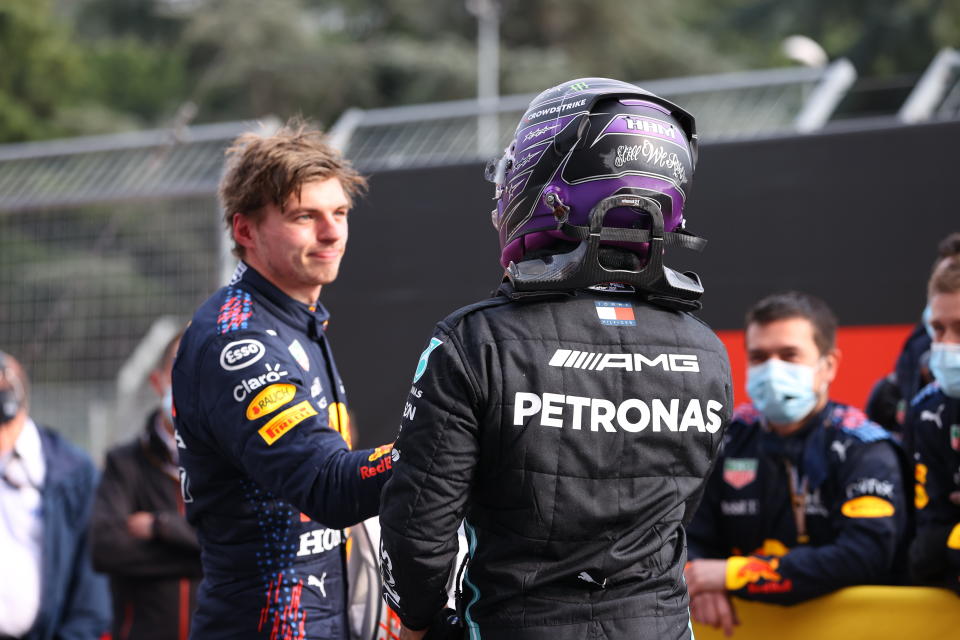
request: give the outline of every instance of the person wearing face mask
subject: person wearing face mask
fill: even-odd
[[[921,314],[921,319],[906,340],[895,364],[894,370],[875,384],[868,399],[865,410],[869,418],[893,432],[902,434],[904,449],[909,456],[912,449],[912,434],[904,427],[907,405],[918,392],[933,380],[929,365],[930,351],[933,333],[930,323],[930,307],[929,302]],[[960,257],[960,232],[953,232],[942,239],[937,245],[937,255],[931,270],[932,274],[953,259]]]
[[[928,294],[933,339],[929,365],[935,379],[912,400],[906,423],[914,435],[915,443],[914,461],[916,521],[917,530],[909,554],[911,574],[918,582],[948,587],[960,593],[960,259],[952,259],[935,271],[929,283]]]
[[[87,529],[97,481],[97,471],[88,455],[48,428],[36,424],[30,416],[30,386],[26,373],[18,361],[0,350],[0,639],[45,640],[75,638],[98,638],[110,629],[109,594],[106,579],[94,571],[90,561]]]
[[[690,561],[684,574],[691,594],[691,612],[695,621],[721,627],[730,634],[737,620],[729,595],[778,604],[794,604],[850,585],[892,582],[900,558],[907,519],[899,449],[886,430],[867,420],[861,410],[829,400],[829,387],[837,372],[841,354],[835,346],[836,318],[824,302],[810,295],[787,291],[759,301],[747,314],[746,343],[749,364],[747,389],[752,403],[737,408],[698,511],[688,531]]]
[[[113,597],[114,617],[113,638],[117,640],[134,639],[186,640],[201,570],[200,552],[195,530],[186,522],[180,488],[176,439],[172,419],[171,371],[180,338],[179,334],[169,341],[148,380],[162,404],[148,416],[145,428],[135,440],[111,449],[107,454],[105,470],[97,492],[91,523],[92,554],[95,568],[109,575]]]

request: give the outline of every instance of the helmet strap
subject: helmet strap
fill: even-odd
[[[600,200],[590,211],[589,226],[570,225],[564,217],[558,217],[557,229],[572,239],[581,241],[578,247],[570,252],[526,260],[508,265],[507,275],[517,291],[540,291],[584,288],[607,282],[618,282],[634,286],[655,303],[682,308],[698,308],[703,289],[698,277],[692,272],[680,273],[663,265],[664,247],[680,247],[699,251],[706,245],[706,241],[683,230],[665,233],[661,208],[657,200],[637,193],[622,192]],[[600,261],[600,246],[606,242],[648,243],[649,247],[646,264],[638,270],[606,268]],[[621,206],[643,211],[649,215],[651,222],[650,230],[606,227],[602,224],[608,211]]]

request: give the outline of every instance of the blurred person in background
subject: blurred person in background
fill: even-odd
[[[907,462],[887,431],[869,421],[859,409],[830,400],[828,388],[837,375],[841,355],[836,346],[836,317],[823,301],[805,293],[789,292],[768,296],[754,305],[747,314],[745,340],[749,365],[747,387],[752,404],[738,406],[700,507],[688,530],[690,560],[685,573],[691,596],[691,612],[696,622],[721,627],[730,635],[737,620],[729,595],[776,604],[798,603],[850,585],[893,583],[902,554],[908,517],[902,470]]]
[[[929,322],[933,335],[929,367],[935,379],[915,397],[908,412],[906,424],[913,434],[915,446],[915,475],[916,535],[910,547],[910,566],[913,577],[919,582],[948,587],[960,594],[960,258],[949,260],[934,272],[928,286]]]
[[[923,310],[921,319],[905,342],[893,371],[876,383],[867,402],[866,411],[868,417],[889,430],[902,435],[905,450],[909,455],[912,450],[911,435],[904,427],[907,406],[919,391],[933,380],[929,367],[930,350],[933,333],[930,323],[930,303]],[[954,232],[942,239],[937,246],[937,256],[931,270],[931,275],[949,261],[960,256],[960,232]]]
[[[144,429],[135,440],[112,449],[107,453],[105,469],[98,489],[91,522],[91,537],[94,568],[110,576],[114,615],[113,640],[186,640],[198,582],[201,575],[200,552],[195,531],[186,521],[180,490],[177,449],[172,419],[171,371],[180,336],[176,335],[166,345],[156,366],[149,376],[150,385],[162,404],[149,415]]]
[[[323,286],[334,282],[346,247],[349,210],[366,183],[317,130],[293,121],[269,137],[246,133],[233,143],[219,190],[224,219],[241,260],[230,283],[201,305],[183,336],[173,372],[173,411],[182,468],[182,489],[189,521],[198,528],[204,575],[198,593],[190,637],[208,639],[303,637],[344,640],[348,637],[344,529],[378,513],[381,488],[391,472],[390,446],[350,451],[346,396],[325,332],[329,314],[318,300]]]
[[[106,578],[93,572],[89,554],[88,526],[97,480],[96,468],[86,454],[49,429],[36,424],[29,416],[30,389],[26,372],[14,358],[0,351],[0,560],[0,638],[43,640],[58,638],[95,639],[110,631],[110,605]]]
[[[583,78],[548,89],[533,100],[518,125],[514,140],[490,172],[498,202],[494,215],[506,277],[493,297],[457,311],[438,324],[417,366],[394,451],[394,475],[384,488],[381,518],[384,595],[403,623],[402,640],[460,634],[443,611],[457,549],[457,530],[463,520],[470,545],[460,601],[467,637],[489,640],[581,640],[585,638],[678,640],[692,638],[682,567],[685,559],[684,524],[693,514],[733,406],[727,351],[712,331],[688,312],[698,309],[702,287],[694,274],[682,274],[662,265],[677,247],[698,248],[703,241],[684,231],[684,208],[698,152],[693,118],[682,109],[635,86],[603,78]]]

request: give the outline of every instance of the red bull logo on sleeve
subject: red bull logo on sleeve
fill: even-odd
[[[379,458],[379,462],[375,465],[361,465],[359,468],[361,478],[365,479],[372,478],[380,474],[392,469],[392,456],[384,455]]]
[[[786,592],[792,590],[792,580],[784,580],[779,571],[780,559],[775,557],[768,559],[752,556],[734,556],[727,559],[726,578],[726,589],[734,591],[747,587],[750,593]]]

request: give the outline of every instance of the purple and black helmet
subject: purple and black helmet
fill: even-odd
[[[577,227],[588,228],[592,209],[607,197],[622,194],[637,196],[656,207],[662,215],[663,233],[684,229],[683,212],[697,158],[697,139],[694,118],[683,109],[632,84],[605,78],[580,78],[550,88],[533,99],[517,127],[515,136],[501,158],[488,167],[488,178],[495,183],[497,206],[491,215],[499,234],[502,266],[521,262],[526,256],[572,240],[558,225],[558,209],[563,209],[564,222]],[[602,223],[604,228],[651,229],[649,216],[642,208],[615,206],[605,212]],[[609,233],[600,243],[620,246],[644,257],[650,244],[624,241]]]

